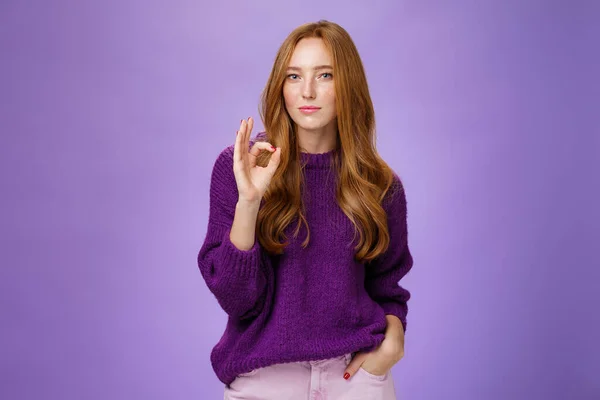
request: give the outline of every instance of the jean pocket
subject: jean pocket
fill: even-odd
[[[383,381],[387,379],[389,375],[389,372],[382,375],[379,375],[373,374],[370,372],[369,372],[362,367],[359,367],[358,372],[368,377],[369,379],[373,379],[379,381]]]
[[[255,369],[248,372],[238,374],[237,377],[249,377],[254,375],[257,374],[257,373],[259,369]]]

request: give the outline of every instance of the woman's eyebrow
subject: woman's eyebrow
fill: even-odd
[[[321,65],[313,67],[313,70],[328,69],[333,69],[333,67],[329,65]],[[290,66],[286,69],[289,70],[301,71],[302,69],[298,67],[294,66]]]

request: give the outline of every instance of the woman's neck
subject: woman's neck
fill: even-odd
[[[301,153],[318,154],[329,152],[337,148],[337,129],[334,129],[326,127],[318,131],[309,131],[298,127],[297,134],[297,138]]]

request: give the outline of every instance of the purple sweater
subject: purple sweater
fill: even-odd
[[[388,215],[388,225],[391,241],[387,252],[372,262],[364,264],[354,261],[353,238],[353,225],[335,201],[335,179],[332,158],[333,151],[317,154],[301,153],[302,160],[307,162],[304,172],[306,189],[303,196],[311,236],[309,245],[305,250],[300,247],[307,231],[303,225],[297,238],[292,237],[297,222],[290,225],[285,232],[290,244],[282,255],[271,255],[262,249],[257,238],[252,248],[246,251],[237,249],[229,240],[238,194],[233,168],[233,144],[223,150],[217,158],[211,175],[209,216],[206,236],[197,258],[200,271],[209,289],[228,316],[225,332],[211,352],[211,364],[219,380],[228,385],[241,373],[278,363],[324,359],[358,351],[372,351],[383,341],[387,314],[398,316],[406,330],[407,303],[411,294],[397,283],[412,269],[413,261],[407,242],[406,197],[400,180],[395,173],[395,195],[386,197],[383,205]]]

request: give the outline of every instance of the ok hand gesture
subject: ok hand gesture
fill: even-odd
[[[273,147],[269,142],[255,142],[248,152],[249,141],[254,122],[252,118],[248,118],[248,120],[242,120],[235,142],[233,160],[233,168],[238,190],[240,200],[251,202],[261,200],[279,164],[280,160],[281,149]],[[267,166],[263,167],[257,165],[256,160],[261,151],[269,151],[273,153]]]

